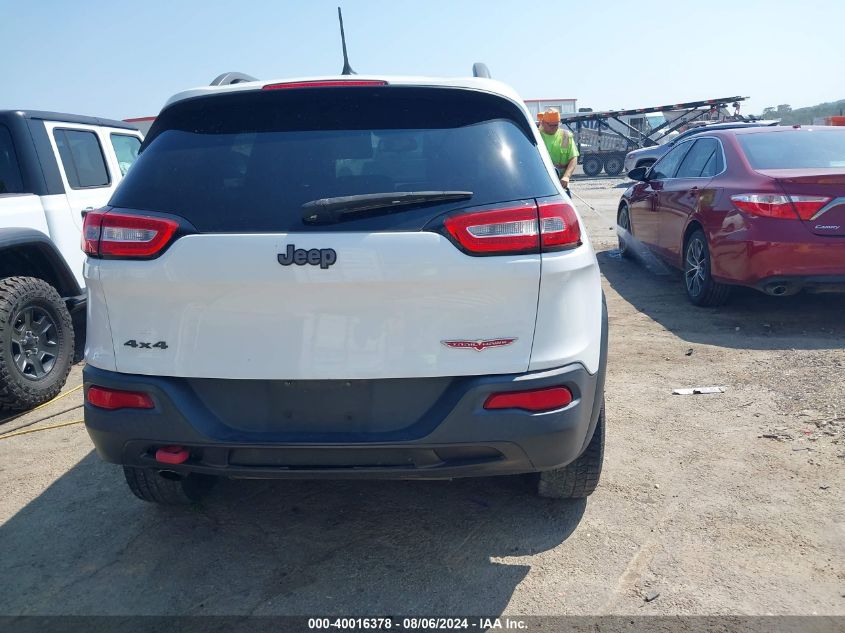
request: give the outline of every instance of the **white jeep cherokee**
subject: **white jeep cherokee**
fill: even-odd
[[[439,80],[355,75],[279,82],[251,82],[189,90],[170,99],[150,130],[138,160],[106,207],[86,216],[84,229],[85,277],[89,292],[85,382],[87,429],[102,458],[123,465],[129,487],[140,499],[163,503],[195,502],[215,478],[433,478],[537,473],[540,495],[558,498],[585,497],[596,488],[603,458],[607,321],[596,258],[571,201],[563,191],[527,109],[512,88],[488,79]]]

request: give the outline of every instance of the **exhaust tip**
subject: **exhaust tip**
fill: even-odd
[[[765,292],[772,296],[783,296],[795,293],[793,289],[789,285],[781,283],[775,283],[767,286],[766,285]]]
[[[174,481],[180,481],[186,478],[187,475],[170,470],[159,470],[158,473],[159,476],[167,480]]]

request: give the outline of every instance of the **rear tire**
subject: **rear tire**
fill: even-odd
[[[65,304],[54,287],[39,278],[17,276],[0,280],[0,408],[12,410],[26,410],[49,401],[59,394],[71,369],[74,351],[74,331],[72,321]]]
[[[618,249],[621,257],[629,259],[632,257],[631,249],[629,248],[628,243],[632,236],[631,231],[630,216],[627,204],[622,204],[619,210],[617,224],[619,228],[624,229],[625,233],[618,235]]]
[[[597,424],[590,442],[582,455],[565,467],[540,473],[538,485],[538,493],[540,497],[555,499],[575,499],[584,498],[593,493],[598,485],[602,468],[605,439],[605,407],[603,402]]]
[[[611,176],[616,176],[622,173],[624,166],[624,157],[620,156],[608,156],[604,163],[604,169],[607,174]]]
[[[173,479],[163,476],[155,469],[123,466],[124,474],[127,484],[134,495],[144,501],[166,505],[187,505],[199,502],[214,484],[215,478],[210,476],[194,474],[190,474],[180,479]]]
[[[689,300],[695,305],[705,307],[711,307],[723,305],[729,298],[732,289],[730,285],[721,284],[713,280],[711,273],[711,260],[707,240],[703,231],[697,229],[688,239],[684,249],[684,277],[685,287]]]
[[[582,167],[585,175],[591,177],[596,176],[602,171],[602,161],[597,156],[588,156],[583,159]]]

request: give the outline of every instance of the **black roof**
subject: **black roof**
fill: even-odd
[[[18,117],[30,119],[56,121],[70,123],[104,126],[118,128],[133,130],[137,131],[137,127],[129,123],[117,120],[95,117],[46,111],[30,110],[0,110],[0,120],[10,117]]]

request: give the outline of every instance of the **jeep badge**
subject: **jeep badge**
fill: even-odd
[[[288,266],[292,264],[300,266],[309,265],[319,265],[321,269],[326,269],[333,265],[337,260],[337,255],[335,249],[296,249],[294,244],[288,244],[286,252],[278,254],[277,258],[279,263],[284,266]]]

